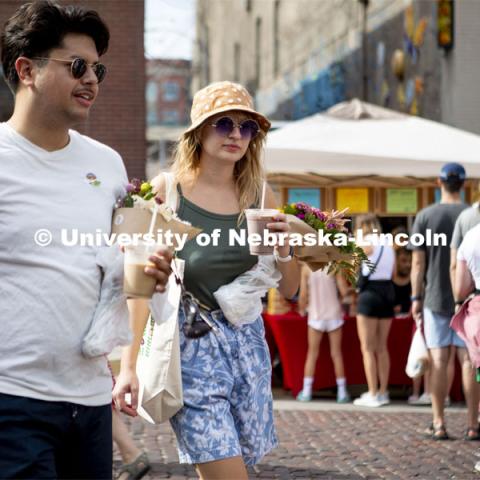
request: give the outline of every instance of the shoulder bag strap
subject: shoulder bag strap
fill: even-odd
[[[370,276],[376,269],[383,254],[384,248],[383,244],[380,249],[380,252],[377,258],[373,267],[365,278],[368,279],[369,279]]]

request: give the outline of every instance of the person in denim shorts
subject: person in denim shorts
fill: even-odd
[[[426,344],[431,357],[431,391],[433,415],[433,422],[426,430],[425,434],[435,440],[444,440],[449,439],[444,420],[444,405],[447,392],[447,368],[449,360],[456,352],[462,368],[462,377],[468,410],[466,431],[464,436],[466,440],[479,440],[477,413],[478,409],[478,392],[475,380],[475,376],[465,344],[450,327],[450,322],[455,310],[455,304],[449,271],[450,261],[450,246],[456,220],[462,211],[467,207],[461,200],[460,192],[466,177],[464,167],[456,163],[449,163],[443,166],[437,181],[441,191],[441,203],[429,206],[418,212],[412,230],[412,234],[421,234],[426,238],[428,230],[433,234],[443,233],[447,238],[446,245],[422,245],[416,246],[411,243],[408,247],[413,250],[411,278],[412,288],[412,314],[418,326],[423,326]]]
[[[184,407],[170,420],[177,437],[180,462],[195,464],[200,478],[248,478],[246,466],[255,464],[277,444],[273,418],[270,357],[265,339],[262,319],[236,326],[228,322],[219,307],[213,294],[219,288],[230,283],[257,264],[258,257],[250,255],[249,246],[229,245],[229,231],[246,229],[245,209],[260,206],[264,176],[260,160],[261,149],[271,122],[253,109],[253,100],[243,86],[229,82],[217,82],[206,87],[195,94],[191,114],[192,124],[178,142],[173,169],[178,194],[177,215],[209,235],[218,229],[220,233],[218,244],[202,247],[195,241],[190,241],[177,255],[185,261],[184,286],[191,300],[202,313],[205,331],[192,338],[189,308],[181,308],[179,313]],[[133,320],[137,341],[126,350],[115,392],[121,397],[127,390],[132,392],[132,407],[136,407],[138,383],[135,372],[136,355],[149,308],[144,303]],[[276,266],[282,275],[278,289],[288,299],[298,291],[300,273],[290,245],[275,247]],[[266,227],[272,232],[288,232],[285,214],[278,213]],[[162,174],[153,180],[158,197],[164,200],[166,196],[166,181]],[[278,205],[269,186],[266,190],[265,208],[274,208]],[[130,408],[128,413],[135,414],[135,408]]]

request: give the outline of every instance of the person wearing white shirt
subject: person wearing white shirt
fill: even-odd
[[[392,280],[395,267],[395,255],[393,247],[382,241],[381,232],[381,227],[376,216],[371,213],[357,218],[357,227],[362,233],[364,239],[371,244],[363,248],[369,260],[376,267],[372,273],[368,265],[362,265],[363,282],[360,278],[360,284],[364,284],[358,296],[357,311],[357,328],[360,341],[365,372],[369,390],[354,401],[354,406],[377,407],[389,404],[388,383],[390,363],[387,341],[394,313],[395,292]]]
[[[71,129],[86,121],[107,70],[98,60],[107,51],[109,40],[108,28],[96,12],[77,7],[63,7],[47,0],[22,4],[7,22],[1,39],[2,67],[7,82],[15,96],[14,113],[7,123],[0,123],[0,255],[2,325],[0,339],[0,478],[60,478],[107,479],[112,477],[112,381],[104,355],[88,358],[82,354],[82,341],[89,328],[100,298],[102,271],[96,263],[97,248],[90,246],[66,246],[62,240],[62,231],[77,231],[93,234],[99,230],[109,235],[115,202],[124,191],[128,179],[120,155],[112,149]],[[170,254],[161,248],[153,258],[154,264],[149,274],[156,278],[158,291],[163,291],[170,272]]]

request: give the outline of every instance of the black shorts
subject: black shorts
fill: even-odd
[[[112,405],[98,406],[85,406],[64,402],[51,402],[0,393],[0,479],[100,479],[112,479]]]
[[[392,280],[370,280],[366,285],[359,295],[357,306],[357,313],[365,316],[377,318],[392,318],[394,315],[395,292]]]

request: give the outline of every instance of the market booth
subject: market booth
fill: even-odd
[[[436,181],[442,166],[449,162],[460,162],[466,169],[468,180],[463,194],[466,202],[471,203],[477,184],[474,180],[480,178],[480,136],[439,123],[365,103],[356,99],[336,105],[323,114],[317,114],[289,124],[269,134],[265,151],[265,166],[270,182],[280,194],[283,202],[305,201],[324,210],[350,208],[351,215],[372,212],[380,216],[385,227],[405,222],[406,226],[410,225],[417,211],[426,206],[439,200],[440,194]]]
[[[335,105],[326,112],[291,123],[269,134],[265,151],[265,165],[270,183],[280,195],[283,203],[303,201],[323,210],[340,210],[347,207],[354,223],[357,214],[373,212],[379,217],[384,232],[389,232],[398,225],[410,229],[417,211],[440,200],[440,189],[436,183],[441,167],[447,162],[459,162],[465,167],[468,177],[462,195],[465,202],[471,203],[474,199],[480,174],[480,136],[425,119],[404,114],[355,100]],[[294,312],[287,313],[270,309],[270,314],[265,314],[265,323],[282,361],[284,376],[284,387],[296,394],[301,388],[307,344],[307,321]],[[410,385],[411,381],[404,372],[413,326],[412,318],[394,319],[389,340],[392,366],[390,377],[390,384]],[[346,362],[347,380],[349,384],[365,383],[362,360],[354,318],[347,318],[344,329],[343,349]],[[314,388],[334,387],[335,381],[327,344],[324,340],[318,362]],[[454,388],[456,398],[459,393],[458,378]]]

